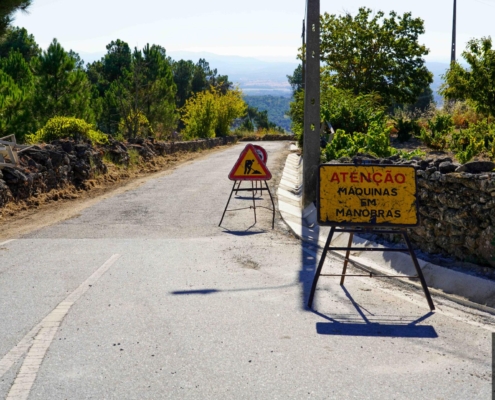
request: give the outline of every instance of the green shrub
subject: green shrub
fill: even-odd
[[[76,140],[88,140],[93,144],[104,144],[108,143],[108,137],[103,133],[96,130],[94,126],[88,123],[83,120],[72,117],[54,117],[49,120],[45,126],[32,135],[27,135],[27,142],[33,144],[45,142],[46,143],[55,140],[70,138]]]
[[[398,152],[390,146],[390,132],[392,128],[386,126],[386,120],[383,113],[379,113],[370,120],[367,133],[356,132],[352,134],[347,133],[339,128],[331,141],[322,152],[322,160],[329,161],[344,157],[352,157],[359,153],[367,153],[379,157],[388,157]]]
[[[454,126],[452,116],[448,114],[437,114],[431,119],[427,121],[427,127],[421,129],[420,136],[421,140],[428,146],[435,149],[444,149],[446,146],[450,135],[453,131]]]
[[[369,130],[370,122],[384,110],[379,104],[379,98],[373,94],[355,96],[352,92],[336,88],[324,80],[322,80],[321,99],[321,120],[330,122],[335,129],[341,129],[347,132],[360,132],[365,133]]]
[[[470,125],[469,129],[460,130],[452,134],[452,138],[450,143],[450,147],[456,154],[457,159],[462,163],[468,162],[470,160],[474,157],[484,152],[488,153],[492,158],[495,157],[495,124],[489,124],[485,121],[479,121],[478,123]]]
[[[406,119],[399,116],[394,122],[395,129],[397,130],[397,137],[398,141],[402,143],[409,141],[412,137],[416,136],[420,136],[421,128],[417,121],[413,120]]]

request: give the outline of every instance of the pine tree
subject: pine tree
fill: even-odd
[[[4,58],[8,57],[9,53],[14,50],[20,52],[26,61],[30,62],[32,58],[37,56],[41,53],[41,49],[36,42],[34,36],[31,34],[24,28],[12,27],[14,28],[8,28],[4,36],[0,40],[0,58]]]
[[[90,107],[91,93],[91,86],[83,69],[77,66],[77,57],[66,52],[55,38],[46,51],[44,51],[40,57],[34,60],[34,69],[37,76],[36,89],[34,100],[34,104],[37,114],[39,124],[44,125],[48,119],[57,116],[70,116],[86,120],[88,122],[93,122],[93,114]]]
[[[6,33],[7,29],[12,22],[14,18],[14,14],[19,10],[26,11],[31,4],[32,0],[2,0],[0,3],[0,38]]]

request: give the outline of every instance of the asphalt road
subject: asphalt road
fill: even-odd
[[[260,208],[256,226],[250,209],[227,213],[222,227],[217,227],[231,189],[228,174],[244,145],[240,144],[176,169],[172,174],[150,181],[137,189],[103,200],[77,217],[0,245],[0,399],[301,399],[491,399],[493,317],[434,297],[438,310],[431,314],[421,292],[386,282],[350,278],[342,289],[334,278],[320,278],[313,312],[305,306],[318,256],[312,248],[293,238],[277,214],[275,229],[271,230],[271,212]],[[288,151],[287,143],[265,143],[275,187]],[[252,202],[245,194],[232,200],[231,208],[249,207]],[[340,268],[340,261],[329,259],[324,269]],[[271,206],[265,193],[257,204]]]

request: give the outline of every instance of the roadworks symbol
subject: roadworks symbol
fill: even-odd
[[[253,145],[248,144],[242,152],[234,167],[229,174],[229,179],[234,181],[251,180],[270,180],[272,176],[269,170],[261,159]]]

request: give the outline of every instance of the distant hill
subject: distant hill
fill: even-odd
[[[230,56],[226,56],[205,52],[172,52],[167,53],[175,60],[184,59],[196,62],[202,57],[209,62],[211,68],[217,68],[219,74],[226,74],[234,84],[238,84],[245,94],[254,96],[265,95],[281,96],[292,97],[292,91],[286,76],[293,73],[298,64],[297,61],[291,62],[287,62],[265,61],[250,57]]]
[[[245,95],[244,99],[249,106],[258,108],[261,111],[267,111],[269,120],[288,131],[291,131],[291,119],[285,115],[289,108],[289,104],[292,98],[285,96],[277,96],[267,95],[259,96]]]
[[[429,70],[433,73],[434,77],[433,78],[434,80],[431,86],[432,91],[433,89],[435,102],[437,103],[437,106],[441,106],[443,103],[443,99],[438,92],[443,82],[442,75],[446,72],[450,65],[449,63],[431,62],[427,62],[426,65]]]
[[[292,91],[286,76],[291,75],[299,63],[295,60],[293,62],[281,61],[265,61],[252,57],[231,56],[219,55],[207,52],[170,51],[166,53],[176,60],[185,59],[197,62],[199,58],[203,58],[210,63],[210,67],[217,68],[219,74],[224,74],[228,75],[231,81],[240,86],[246,96],[250,97],[252,102],[259,102],[255,99],[271,96],[276,98],[285,97],[288,99],[280,102],[288,102],[292,95]],[[441,106],[443,102],[442,98],[438,93],[439,88],[443,82],[441,77],[449,67],[449,62],[426,62],[427,67],[434,75],[434,81],[431,86],[437,105]],[[105,54],[101,53],[80,53],[81,57],[87,62],[91,62],[101,58]],[[264,106],[272,104],[268,99]],[[258,107],[261,111],[264,108]],[[279,121],[283,122],[279,117]]]

